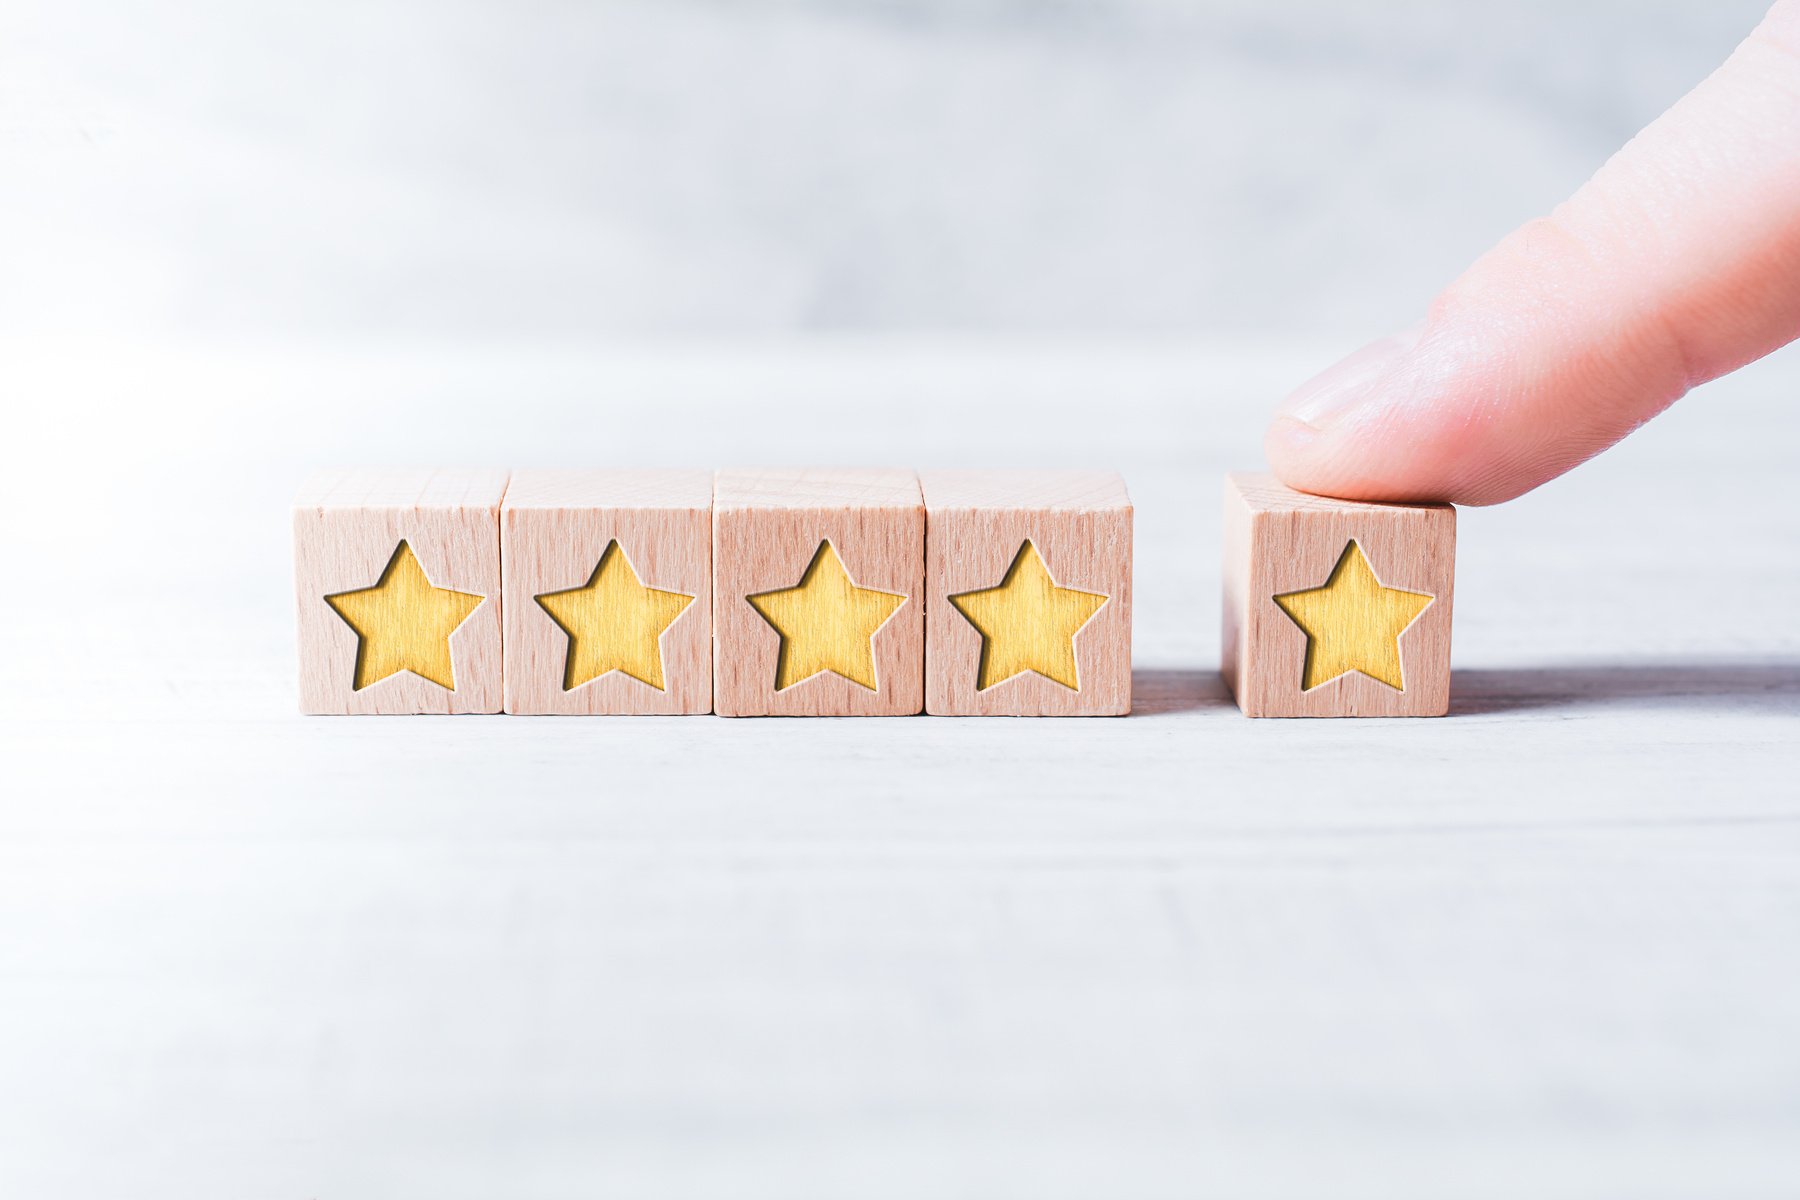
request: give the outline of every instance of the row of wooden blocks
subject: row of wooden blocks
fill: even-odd
[[[1125,715],[1131,706],[1132,508],[1122,480],[1111,472],[854,470],[337,472],[314,479],[295,508],[302,709],[312,713],[414,713],[843,715]],[[1447,713],[1456,513],[1447,505],[1358,504],[1296,493],[1263,474],[1226,479],[1222,674],[1248,716],[1429,716]]]
[[[296,501],[294,517],[302,710],[318,714],[403,713],[842,715],[1122,715],[1130,711],[1132,508],[1122,479],[1112,472],[800,470],[342,471],[315,476]]]

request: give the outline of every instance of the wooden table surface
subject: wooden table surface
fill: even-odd
[[[24,446],[0,487],[7,559],[0,639],[0,1195],[24,1198],[477,1198],[1360,1197],[1780,1197],[1800,1186],[1800,671],[1800,360],[1792,352],[1695,396],[1606,459],[1512,506],[1461,514],[1453,715],[1436,721],[1248,722],[1217,681],[1219,476],[1258,463],[1262,415],[1333,347],[840,342],[569,351],[532,348],[398,350],[9,346]],[[1115,720],[307,719],[295,714],[286,498],[307,468],[324,463],[720,464],[802,461],[1118,466],[1138,511],[1136,715]]]

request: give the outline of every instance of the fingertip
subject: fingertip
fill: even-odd
[[[1272,473],[1287,486],[1307,493],[1345,500],[1378,501],[1390,499],[1391,488],[1380,476],[1380,463],[1372,463],[1367,456],[1345,451],[1341,423],[1323,430],[1284,413],[1273,420],[1265,435],[1264,448]]]
[[[1484,486],[1468,487],[1466,469],[1470,461],[1447,449],[1443,440],[1426,434],[1413,422],[1400,422],[1373,403],[1360,411],[1342,413],[1333,425],[1322,430],[1285,414],[1275,417],[1265,434],[1264,449],[1272,472],[1286,485],[1302,492],[1338,499],[1378,503],[1494,503],[1528,489],[1524,485],[1498,496]]]
[[[1264,452],[1271,470],[1283,483],[1300,490],[1313,490],[1305,485],[1313,479],[1311,467],[1317,456],[1317,448],[1324,435],[1319,429],[1286,414],[1277,414],[1264,434]]]
[[[1536,355],[1517,346],[1487,347],[1488,328],[1467,329],[1464,319],[1445,318],[1424,338],[1413,330],[1365,349],[1302,387],[1284,403],[1265,433],[1264,447],[1272,472],[1291,488],[1323,496],[1364,502],[1494,504],[1519,496],[1598,449],[1584,446],[1573,458],[1553,432],[1556,426],[1520,412],[1519,392],[1537,398],[1537,389],[1521,388],[1520,365]],[[1566,396],[1576,384],[1565,379],[1556,394]]]

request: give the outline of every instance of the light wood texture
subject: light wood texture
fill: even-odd
[[[738,469],[720,471],[715,479],[713,536],[715,711],[724,716],[912,715],[922,710],[924,659],[924,512],[917,476],[908,469]],[[885,613],[866,644],[877,687],[871,690],[836,670],[823,670],[782,689],[775,686],[783,666],[784,638],[777,625],[806,638],[811,665],[826,661],[826,652],[855,650],[834,620],[856,618],[864,630]],[[803,627],[792,624],[795,600],[806,602]],[[860,675],[863,666],[840,659],[843,670]],[[870,592],[905,598],[897,607]],[[810,597],[797,594],[803,583],[814,585]],[[766,617],[749,598],[760,597]],[[800,648],[789,638],[788,654]],[[833,553],[820,553],[827,541]]]
[[[1225,487],[1221,672],[1245,715],[1256,717],[1439,716],[1448,713],[1456,515],[1449,505],[1381,505],[1333,500],[1293,491],[1266,474],[1228,475]]]
[[[501,574],[498,514],[508,473],[494,470],[394,470],[348,469],[316,473],[294,500],[293,517],[301,710],[313,714],[493,713],[500,711],[502,696]],[[452,689],[410,669],[385,673],[409,658],[396,652],[385,657],[381,677],[357,689],[360,637],[353,619],[365,630],[372,651],[383,637],[391,651],[396,641],[410,639],[414,666],[437,676],[447,663]],[[440,636],[447,645],[447,659],[417,653],[420,640]],[[408,621],[430,622],[441,634],[403,628]],[[389,586],[387,603],[366,603],[384,583]],[[411,586],[416,594],[393,599],[395,585]],[[452,592],[481,599],[472,606],[447,594]],[[338,597],[338,612],[327,597]]]
[[[514,471],[501,515],[506,625],[505,711],[517,714],[703,714],[711,711],[711,471],[702,470],[532,470]],[[615,585],[609,603],[583,603],[591,593],[582,593],[615,542],[606,576]],[[606,609],[636,600],[628,619],[610,620]],[[571,661],[572,642],[587,652]],[[561,592],[561,599],[538,599]]]
[[[936,470],[920,473],[927,513],[926,710],[933,715],[1124,715],[1131,707],[1131,594],[1133,510],[1123,479],[1115,472],[1043,470]],[[982,687],[984,671],[994,680]]]

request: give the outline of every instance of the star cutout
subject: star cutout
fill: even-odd
[[[1106,595],[1061,587],[1054,582],[1033,541],[1024,541],[998,587],[950,595],[949,600],[983,636],[977,687],[980,692],[1023,673],[1034,672],[1071,690],[1080,691],[1073,637],[1109,601]]]
[[[750,595],[746,600],[782,637],[775,684],[778,692],[828,670],[872,691],[878,689],[872,642],[873,636],[906,601],[906,596],[855,586],[829,540],[823,540],[797,586]]]
[[[1354,670],[1397,690],[1404,690],[1398,641],[1401,634],[1433,601],[1433,596],[1383,586],[1376,577],[1358,542],[1350,540],[1323,587],[1276,595],[1273,600],[1307,634],[1308,644],[1302,683],[1303,690],[1311,690]]]
[[[660,637],[694,600],[694,596],[646,587],[615,539],[608,544],[586,585],[536,596],[536,600],[569,639],[563,687],[566,692],[616,670],[661,691],[665,689]]]
[[[404,670],[454,692],[455,688],[449,637],[484,600],[483,596],[432,586],[407,541],[401,540],[375,586],[324,596],[328,605],[355,631],[359,638],[353,687],[357,692]]]

